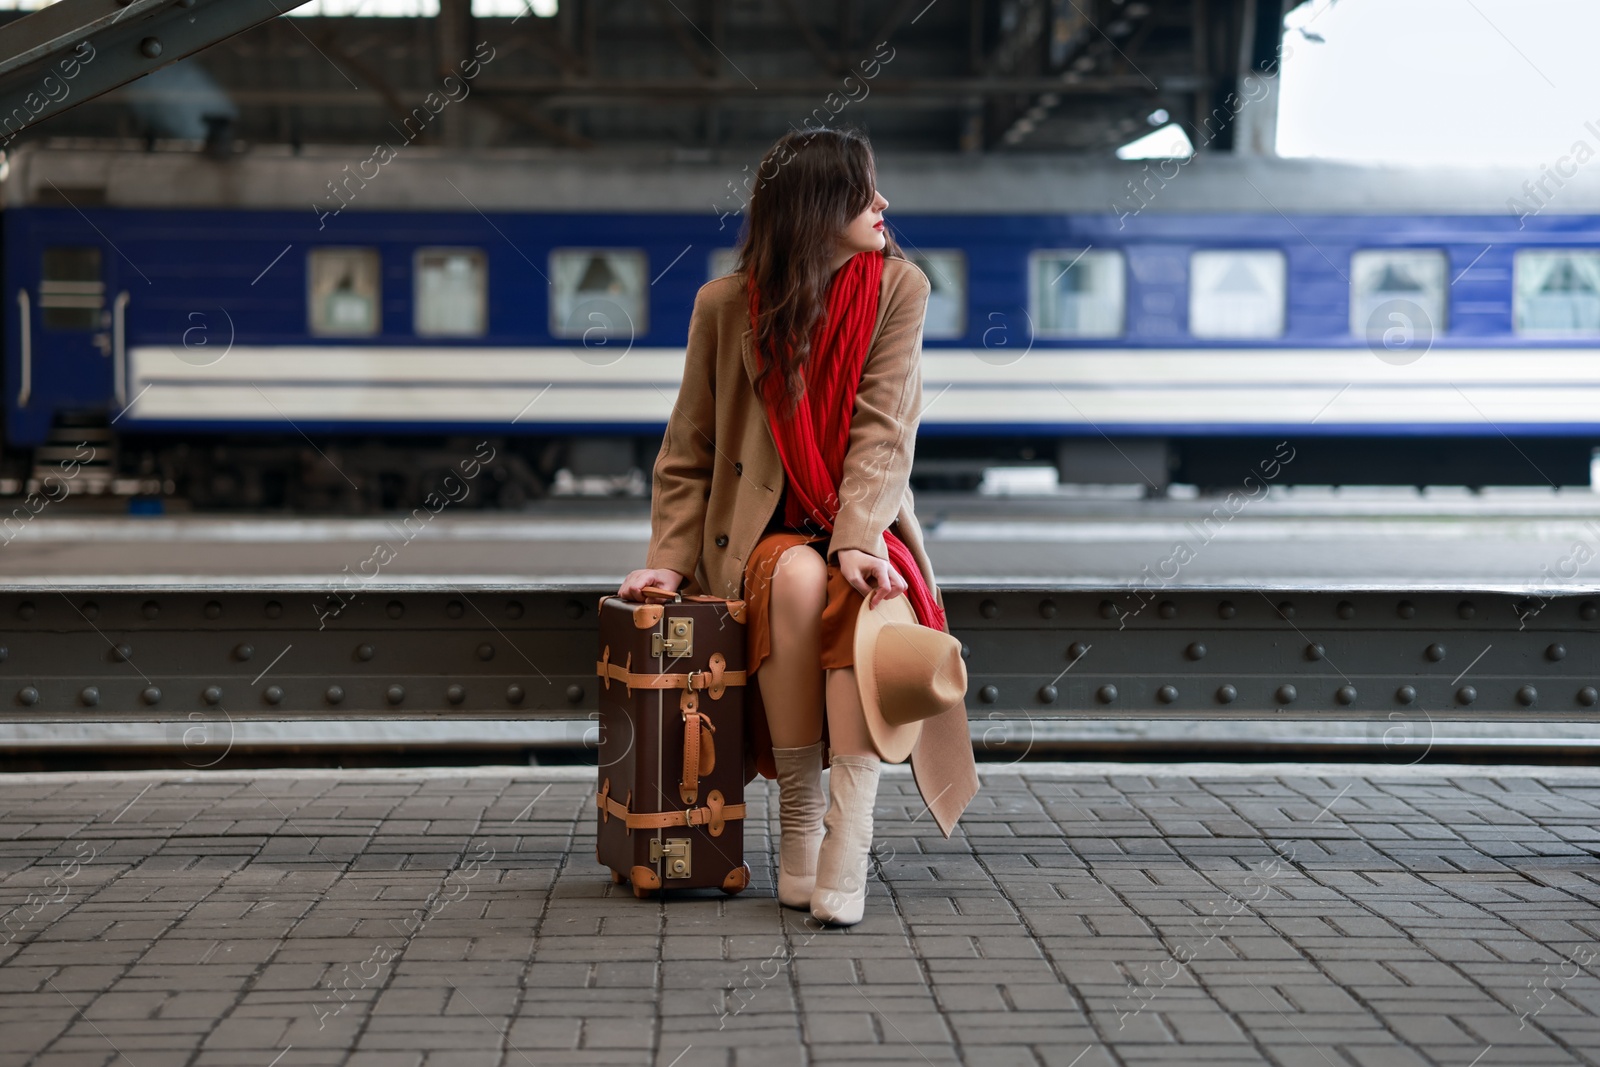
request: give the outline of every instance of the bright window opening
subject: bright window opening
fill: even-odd
[[[311,250],[308,257],[308,289],[310,333],[321,336],[370,336],[379,333],[380,260],[377,250],[368,248],[324,248]]]
[[[1119,336],[1123,332],[1125,315],[1125,268],[1123,255],[1116,251],[1049,250],[1033,253],[1030,262],[1030,293],[1037,333],[1043,337],[1070,338],[1099,338]]]
[[[1517,333],[1548,337],[1589,337],[1600,333],[1600,252],[1530,250],[1517,252],[1514,257],[1513,304],[1514,327]]]
[[[920,251],[907,255],[911,262],[923,271],[930,281],[930,287],[924,326],[924,338],[948,339],[964,337],[966,330],[966,264],[963,252],[951,251]]]
[[[1190,263],[1189,329],[1194,337],[1221,339],[1257,339],[1279,337],[1284,330],[1286,284],[1286,263],[1282,253],[1274,251],[1203,251],[1192,254]]]
[[[422,248],[415,255],[414,330],[419,336],[466,337],[485,335],[487,328],[487,269],[484,254],[476,249]]]
[[[1448,327],[1448,259],[1443,251],[1389,250],[1356,251],[1351,258],[1351,307],[1350,328],[1353,335],[1380,340],[1392,335],[1392,331],[1427,331],[1429,336],[1441,335]]]
[[[551,298],[550,325],[552,336],[584,339],[586,343],[626,342],[647,332],[647,258],[641,250],[555,250],[550,257]]]

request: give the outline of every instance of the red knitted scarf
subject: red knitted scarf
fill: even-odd
[[[884,257],[881,252],[856,253],[833,277],[826,292],[825,313],[813,331],[811,356],[804,371],[805,391],[791,414],[781,415],[784,384],[777,373],[767,374],[762,397],[774,438],[787,478],[788,491],[783,522],[787,527],[800,528],[809,523],[831,533],[840,504],[839,492],[856,395],[878,314]],[[908,584],[907,594],[920,624],[947,631],[944,613],[933,597],[909,548],[890,530],[883,531],[890,564]],[[752,281],[748,289],[752,330],[757,322],[758,294]]]

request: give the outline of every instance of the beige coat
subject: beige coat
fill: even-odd
[[[743,567],[772,517],[786,480],[765,412],[752,383],[758,369],[741,275],[727,275],[705,284],[697,295],[691,319],[683,380],[653,472],[651,543],[645,566],[687,574],[684,590],[734,599],[743,597]],[[891,527],[911,551],[931,592],[943,606],[913,507],[909,478],[921,406],[921,331],[930,285],[924,273],[906,260],[889,258],[883,269],[878,318],[859,384],[839,493],[840,503],[827,553],[831,563],[840,549],[854,548],[888,560],[883,531]],[[910,760],[919,791],[946,838],[978,788],[965,708],[956,708],[928,720]]]

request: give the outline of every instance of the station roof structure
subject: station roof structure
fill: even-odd
[[[687,153],[758,148],[789,126],[848,123],[866,128],[882,149],[956,154],[1084,152],[1102,157],[1168,119],[1199,129],[1252,69],[1269,69],[1278,42],[1283,0],[854,0],[807,4],[794,0],[393,0],[283,2],[255,25],[219,27],[215,43],[152,74],[130,69],[126,83],[33,124],[18,137],[210,139],[216,144],[359,144],[443,96],[454,103],[428,136],[443,148],[550,147],[579,150],[670,147]],[[29,11],[0,11],[0,59],[12,52],[3,45]],[[1235,130],[1226,124],[1210,148],[1229,149]],[[192,0],[171,8],[208,12],[215,0]]]

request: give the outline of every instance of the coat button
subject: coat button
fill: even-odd
[[[715,540],[716,547],[726,547],[728,543],[728,537],[725,535],[718,535]]]
[[[742,462],[735,462],[734,465],[736,475],[742,476]]]

